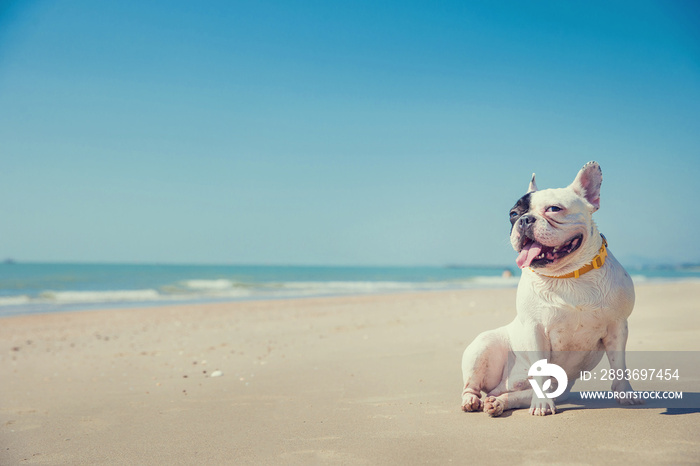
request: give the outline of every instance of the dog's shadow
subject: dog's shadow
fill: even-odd
[[[612,409],[616,408],[625,409],[665,409],[665,411],[658,414],[667,415],[678,415],[696,413],[700,413],[700,392],[682,392],[682,399],[648,399],[644,400],[644,404],[638,405],[620,405],[615,399],[582,399],[578,392],[572,392],[568,399],[557,404],[557,412],[582,410],[583,409]]]

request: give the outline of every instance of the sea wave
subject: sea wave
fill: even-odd
[[[145,289],[141,290],[120,290],[98,291],[44,291],[38,296],[39,300],[60,303],[97,303],[141,301],[156,301],[163,298],[161,294],[156,290],[152,289]]]
[[[183,284],[186,288],[194,290],[224,290],[229,289],[235,286],[235,282],[225,279],[206,280],[202,279],[185,280]]]
[[[485,287],[515,287],[519,284],[520,276],[501,277],[502,276],[478,276],[468,281],[474,285]]]
[[[166,289],[173,293],[218,297],[283,296],[299,296],[341,294],[356,294],[410,291],[453,288],[460,286],[458,282],[413,282],[391,281],[300,281],[278,282],[243,282],[220,279],[218,280],[188,280],[181,282],[179,287],[171,287]]]
[[[409,291],[423,288],[428,285],[421,283],[386,281],[329,281],[325,282],[315,281],[309,282],[290,282],[282,284],[281,290],[297,291],[303,293],[323,293],[323,294],[340,292],[345,293],[372,293],[384,291]]]
[[[31,297],[26,295],[18,295],[16,296],[4,296],[0,297],[0,306],[10,306],[28,304],[32,301]]]
[[[429,291],[516,287],[520,276],[520,270],[510,270],[514,276],[503,278],[504,268],[484,267],[338,267],[308,266],[201,266],[177,265],[167,266],[115,264],[13,264],[0,267],[0,316],[21,314],[116,307],[134,307],[176,303],[300,298],[304,297],[344,295],[388,294]],[[697,272],[672,269],[635,269],[629,271],[636,283],[661,281],[699,279]]]
[[[0,296],[0,305],[3,314],[24,307],[40,306],[42,310],[51,310],[53,306],[63,309],[70,308],[83,309],[87,306],[103,307],[117,305],[121,303],[131,306],[142,304],[146,305],[162,302],[174,303],[258,299],[273,299],[344,295],[387,294],[409,292],[451,290],[475,288],[511,287],[517,285],[517,278],[509,278],[478,276],[465,279],[436,281],[380,281],[358,280],[257,282],[248,282],[225,279],[189,279],[162,286],[158,288],[102,290],[45,290],[32,295],[24,294],[12,296]]]

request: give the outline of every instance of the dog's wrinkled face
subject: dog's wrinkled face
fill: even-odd
[[[510,212],[511,230],[510,240],[515,251],[519,253],[516,262],[519,267],[546,268],[559,268],[576,260],[577,253],[590,238],[593,224],[592,215],[599,207],[599,198],[602,175],[600,168],[596,162],[590,162],[583,167],[572,184],[566,188],[542,190],[538,191],[533,177],[527,193],[518,200]]]

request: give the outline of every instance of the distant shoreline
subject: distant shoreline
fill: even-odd
[[[125,264],[17,263],[0,267],[0,316],[71,311],[89,309],[112,309],[120,307],[150,307],[183,303],[191,304],[242,301],[292,299],[308,297],[399,294],[409,292],[512,288],[517,286],[520,274],[516,267],[472,266],[380,267],[340,266],[273,266]],[[664,282],[684,280],[700,280],[700,270],[657,268],[641,269],[627,268],[636,283]]]
[[[394,289],[382,291],[350,292],[333,292],[290,295],[285,294],[230,297],[206,297],[202,296],[186,298],[177,298],[159,297],[149,300],[126,300],[71,302],[53,302],[49,300],[29,300],[16,304],[12,304],[12,298],[0,298],[0,319],[18,316],[90,311],[112,311],[122,309],[150,309],[174,306],[188,306],[211,305],[244,302],[285,301],[294,301],[306,299],[341,298],[348,298],[366,296],[398,296],[419,293],[438,293],[454,291],[483,290],[515,289],[519,280],[519,276],[510,278],[504,278],[500,284],[495,279],[491,282],[467,287],[439,288],[430,289],[408,288],[401,290]],[[632,275],[636,287],[673,284],[700,283],[700,278],[649,278]]]

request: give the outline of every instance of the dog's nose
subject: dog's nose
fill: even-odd
[[[519,220],[520,228],[524,228],[534,223],[536,219],[535,218],[535,217],[529,214],[524,214],[526,215],[521,216]]]

